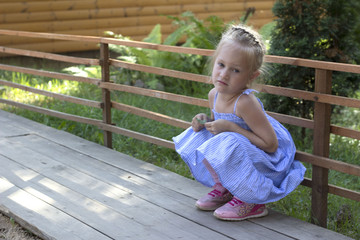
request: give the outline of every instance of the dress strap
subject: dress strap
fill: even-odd
[[[236,108],[238,101],[241,96],[245,94],[248,95],[253,92],[259,92],[253,89],[247,89],[245,90],[240,94],[236,100],[234,105],[233,114],[236,114]]]
[[[217,91],[214,98],[213,107],[214,110],[215,108],[215,104],[217,99],[218,93]]]

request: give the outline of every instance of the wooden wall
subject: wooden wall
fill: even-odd
[[[257,28],[271,21],[273,17],[271,9],[276,0],[158,0],[0,0],[0,29],[69,34],[96,36],[104,36],[104,31],[112,31],[117,34],[130,37],[134,40],[141,40],[148,35],[154,26],[159,22],[162,26],[162,32],[165,36],[175,30],[171,24],[172,21],[161,14],[175,16],[185,11],[192,11],[198,18],[203,19],[211,15],[217,15],[225,21],[236,20],[243,16],[248,8],[255,7],[256,11],[248,23]],[[80,43],[30,38],[23,38],[8,36],[0,36],[0,46],[7,46],[17,48],[24,48],[32,50],[40,50],[50,52],[71,52],[93,50],[98,49],[97,44],[85,43]]]

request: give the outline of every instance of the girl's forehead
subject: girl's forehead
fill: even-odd
[[[220,53],[222,51],[233,51],[238,53],[245,52],[245,47],[243,46],[239,43],[231,40],[227,40],[229,41],[224,42],[221,47],[220,49]]]
[[[229,61],[229,63],[237,65],[241,65],[247,62],[247,55],[243,48],[238,44],[236,43],[230,43],[228,44],[224,44],[221,48],[217,57],[218,61],[219,60]]]

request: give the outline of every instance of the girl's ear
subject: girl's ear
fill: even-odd
[[[250,81],[252,81],[257,78],[260,74],[260,72],[261,71],[257,70],[256,71],[251,74],[253,75],[250,75]]]
[[[248,85],[247,83],[248,88],[256,78],[260,75],[260,71],[258,70],[257,70],[251,74],[249,80]]]

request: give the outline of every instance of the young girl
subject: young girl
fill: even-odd
[[[280,123],[265,113],[261,102],[254,95],[255,90],[248,88],[254,79],[260,75],[265,49],[258,34],[250,28],[243,26],[233,26],[224,33],[212,59],[212,72],[211,79],[214,87],[208,94],[210,107],[212,111],[210,117],[203,113],[197,114],[192,120],[192,126],[179,135],[173,138],[176,150],[187,164],[196,180],[209,187],[214,189],[198,200],[195,205],[202,210],[215,210],[214,216],[223,220],[242,220],[250,218],[266,216],[268,212],[264,204],[276,201],[284,197],[296,188],[303,180],[305,169],[302,164],[294,159],[296,149],[290,134]]]

